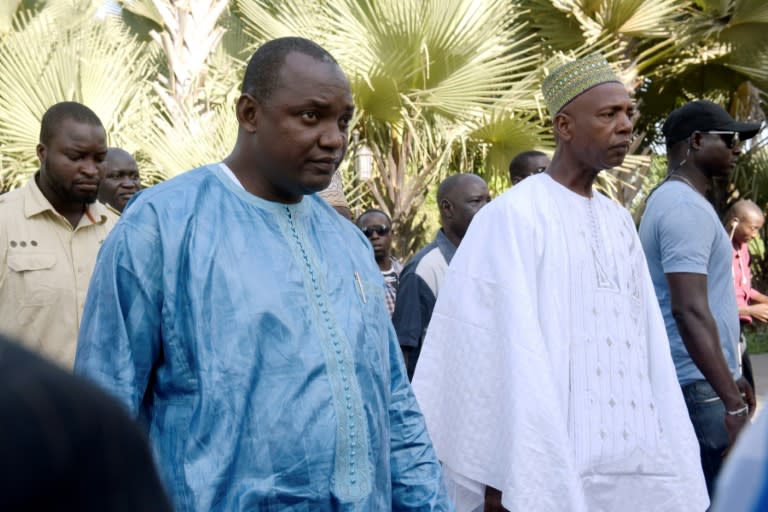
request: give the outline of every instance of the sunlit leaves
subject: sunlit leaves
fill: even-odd
[[[0,138],[3,152],[12,163],[9,167],[14,176],[4,178],[17,183],[37,167],[35,152],[42,114],[55,102],[70,100],[81,102],[92,108],[102,120],[108,133],[121,129],[134,129],[138,118],[131,118],[129,106],[137,96],[145,94],[147,89],[143,82],[149,68],[148,55],[144,48],[119,25],[108,20],[93,22],[94,9],[89,4],[72,6],[72,2],[51,2],[39,13],[31,17],[23,13],[16,21],[17,28],[6,36],[0,48]]]

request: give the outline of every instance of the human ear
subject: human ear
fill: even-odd
[[[573,137],[573,120],[570,115],[565,112],[561,112],[555,115],[553,122],[553,128],[556,136],[565,141],[570,141]]]
[[[241,95],[236,104],[236,114],[239,125],[244,130],[249,133],[253,133],[256,129],[258,116],[261,111],[261,105],[254,97],[246,93]]]
[[[47,147],[43,144],[41,143],[36,146],[36,153],[40,163],[40,165],[42,165],[46,157],[47,151]]]
[[[444,214],[446,218],[452,218],[452,204],[446,199],[442,199],[439,204],[439,208]]]
[[[689,139],[689,149],[696,150],[700,149],[703,137],[701,132],[695,131]]]

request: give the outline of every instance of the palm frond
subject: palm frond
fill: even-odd
[[[0,5],[0,35],[5,33],[11,30],[12,24],[22,0],[7,0]]]
[[[208,111],[198,110],[184,113],[180,118],[172,118],[167,114],[157,113],[145,130],[136,133],[134,141],[151,164],[151,174],[166,179],[188,170],[208,163],[220,161],[233,148],[237,134],[237,125],[232,105],[222,105]]]
[[[551,153],[554,149],[554,139],[550,129],[543,127],[534,113],[518,115],[508,110],[498,110],[490,114],[479,122],[476,128],[468,133],[467,138],[470,142],[479,145],[482,151],[484,175],[488,178],[495,176],[506,176],[511,159],[520,152],[535,149]]]
[[[569,5],[565,5],[549,0],[523,0],[518,3],[525,9],[521,14],[522,19],[526,20],[538,37],[550,48],[555,51],[564,51],[579,47],[587,43],[585,35],[579,22],[573,14]]]
[[[24,15],[16,21],[18,29],[10,33],[0,47],[0,137],[3,141],[3,151],[11,158],[25,163],[23,173],[35,167],[35,149],[40,120],[44,112],[54,103],[67,100],[78,101],[91,107],[103,122],[108,134],[116,128],[132,124],[124,115],[136,97],[146,93],[143,81],[149,69],[148,58],[143,46],[112,20],[95,21],[90,9],[63,9],[60,4],[54,3],[33,17]]]
[[[121,8],[134,14],[135,15],[148,19],[157,27],[163,27],[163,17],[155,0],[118,0],[119,4]]]
[[[740,0],[735,3],[733,14],[730,20],[730,24],[734,26],[748,24],[768,24],[768,4],[763,0]]]
[[[343,0],[338,2],[313,3],[305,10],[292,3],[274,14],[264,2],[242,2],[239,6],[245,17],[247,26],[260,37],[273,37],[291,34],[312,36],[320,25],[327,30],[317,38],[334,56],[351,79],[358,106],[369,114],[387,122],[396,122],[402,107],[401,96],[407,97],[415,105],[448,118],[476,115],[489,107],[522,75],[522,71],[535,65],[537,45],[522,34],[522,27],[509,25],[508,21],[514,13],[514,5],[505,0],[448,0],[444,2],[424,2],[417,0],[382,2],[367,0]]]
[[[321,2],[306,1],[288,2],[282,2],[279,9],[265,1],[243,0],[236,0],[235,5],[235,10],[242,15],[245,31],[250,34],[255,47],[267,40],[281,37],[298,36],[309,38],[323,44],[322,34],[325,30],[325,19],[321,17],[326,8]]]
[[[679,12],[681,4],[680,0],[608,0],[601,3],[601,7],[595,17],[602,27],[604,32],[619,35],[649,38],[660,38],[669,37],[670,31],[675,20],[675,15]]]
[[[627,207],[631,205],[634,199],[641,188],[645,177],[650,170],[652,157],[650,155],[634,154],[626,156],[623,163],[619,166],[599,174],[595,186],[617,202]]]

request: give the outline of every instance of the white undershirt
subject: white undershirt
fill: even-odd
[[[245,190],[243,186],[233,172],[224,162],[220,162],[219,165],[223,172],[240,188],[244,190]]]

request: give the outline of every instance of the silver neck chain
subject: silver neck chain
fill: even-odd
[[[667,179],[671,179],[674,178],[685,183],[697,192],[703,195],[701,192],[690,179],[681,174],[673,173],[668,176]]]

